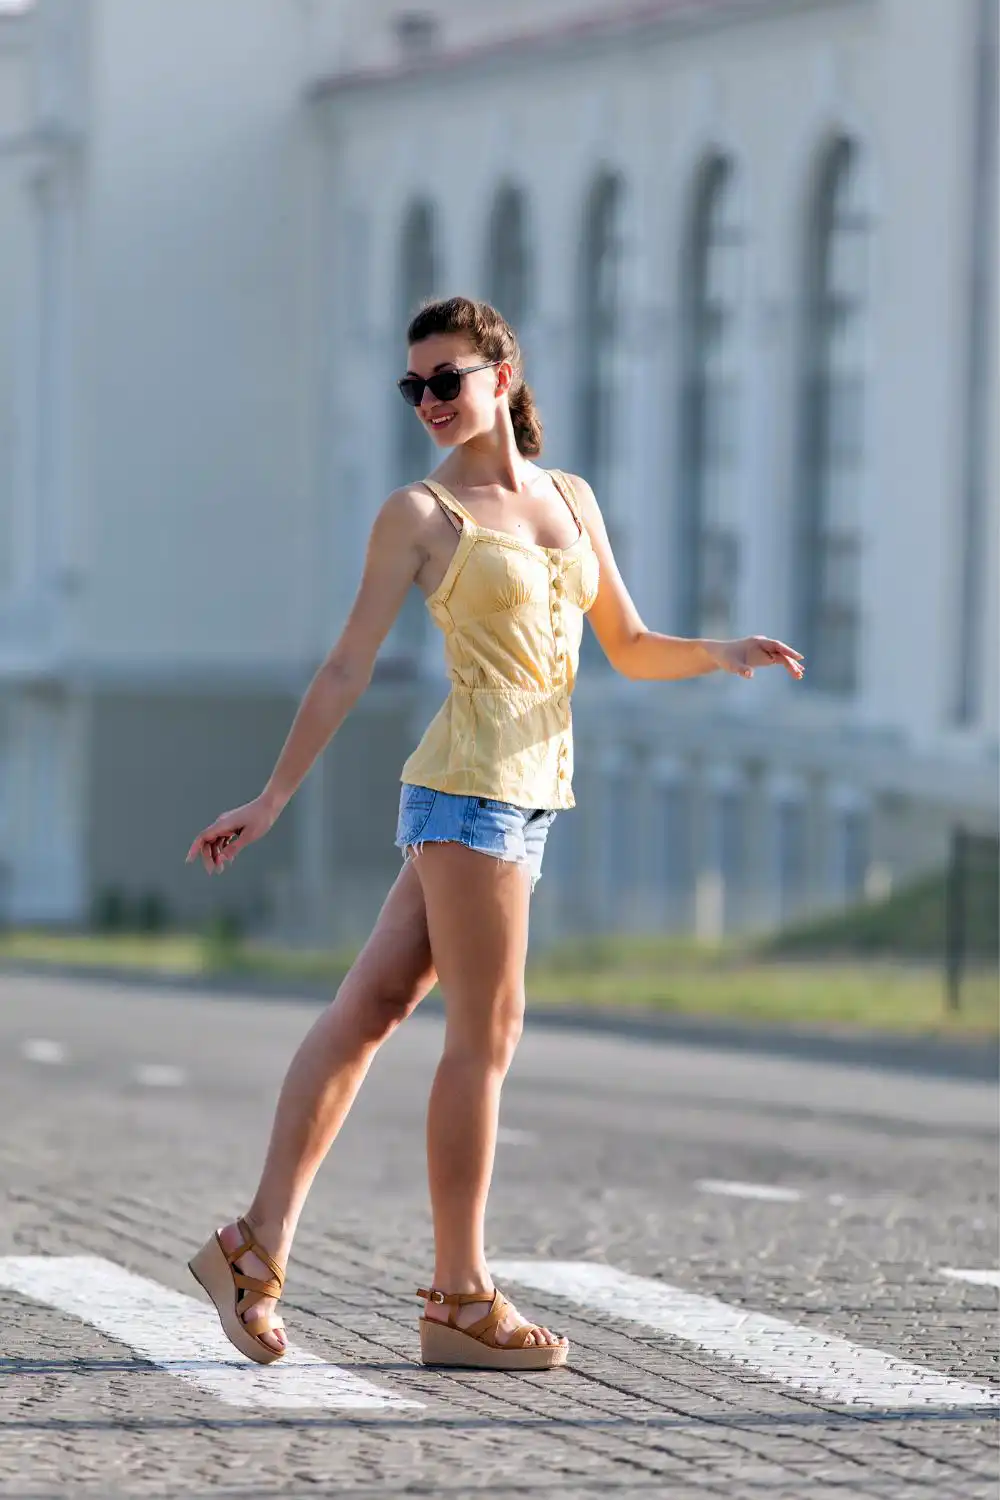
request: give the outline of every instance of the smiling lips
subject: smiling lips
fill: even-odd
[[[433,428],[438,429],[442,428],[453,420],[456,414],[452,413],[439,417],[434,417],[427,419],[427,424]]]

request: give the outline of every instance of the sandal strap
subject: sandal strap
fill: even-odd
[[[509,1304],[499,1289],[494,1288],[488,1312],[482,1317],[466,1327],[460,1327],[460,1331],[490,1347],[497,1347],[496,1330]],[[421,1288],[416,1292],[419,1297],[450,1308],[475,1303],[484,1303],[488,1297],[481,1293],[466,1294],[458,1293],[444,1293],[434,1288],[428,1289]],[[449,1311],[445,1326],[458,1329],[459,1325],[455,1322],[453,1313]],[[531,1333],[534,1329],[528,1328],[527,1333]]]
[[[279,1287],[283,1287],[285,1276],[284,1268],[280,1266],[265,1248],[257,1241],[246,1218],[237,1221],[237,1226],[248,1238],[251,1250],[265,1263],[278,1283]]]
[[[256,1337],[265,1332],[284,1331],[284,1326],[282,1320],[266,1314],[253,1314],[241,1320],[245,1327],[252,1336]]]
[[[461,1305],[489,1300],[492,1294],[478,1293],[469,1294],[453,1293],[444,1293],[433,1287],[429,1289],[418,1288],[415,1295],[422,1300],[428,1300],[436,1304]]]
[[[524,1323],[513,1331],[503,1343],[499,1343],[496,1336],[499,1325],[510,1304],[507,1298],[495,1287],[492,1302],[487,1314],[467,1327],[458,1328],[450,1311],[444,1326],[455,1328],[489,1347],[519,1349],[526,1347],[529,1340],[541,1332],[541,1326],[533,1323]],[[455,1306],[487,1300],[483,1294],[442,1293],[433,1288],[429,1289],[419,1288],[416,1295],[421,1298],[435,1303]]]
[[[236,1287],[244,1291],[250,1291],[262,1296],[278,1299],[281,1295],[282,1289],[280,1284],[275,1280],[264,1281],[244,1274],[235,1270],[231,1273]]]
[[[541,1332],[540,1325],[530,1324],[524,1324],[513,1332],[499,1348],[524,1348],[535,1334]]]
[[[245,1217],[237,1220],[237,1226],[243,1236],[243,1243],[232,1251],[225,1254],[230,1267],[246,1253],[252,1252],[268,1267],[278,1287],[278,1291],[265,1291],[265,1295],[279,1297],[285,1278],[285,1272],[264,1247],[256,1240],[251,1227]],[[256,1282],[250,1282],[253,1289],[263,1291],[263,1286]]]
[[[489,1312],[483,1317],[461,1330],[470,1336],[492,1347],[497,1347],[496,1330],[509,1304],[501,1292],[496,1288]]]

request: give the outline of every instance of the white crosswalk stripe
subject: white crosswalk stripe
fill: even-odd
[[[960,1380],[830,1334],[797,1325],[597,1263],[500,1260],[492,1265],[496,1279],[553,1295],[591,1313],[604,1313],[669,1335],[780,1384],[840,1404],[874,1409],[1000,1407],[1000,1389]],[[172,1375],[230,1405],[283,1409],[355,1409],[422,1408],[422,1402],[406,1399],[297,1347],[272,1366],[260,1367],[238,1355],[223,1337],[214,1311],[203,1302],[144,1278],[100,1257],[0,1256],[0,1288],[9,1288],[86,1322]],[[1000,1272],[941,1268],[944,1276],[992,1286],[1000,1284]]]
[[[52,1065],[58,1065],[67,1061],[66,1049],[60,1043],[50,1039],[33,1038],[25,1041],[22,1046],[22,1054],[25,1060],[36,1063]]]
[[[838,1404],[883,1408],[1000,1406],[1000,1389],[962,1381],[812,1328],[806,1328],[602,1264],[511,1260],[494,1262],[492,1269],[496,1279],[551,1294],[592,1312],[605,1313],[670,1335],[788,1387],[804,1391]]]
[[[211,1306],[133,1273],[101,1257],[0,1256],[0,1285],[74,1316],[133,1349],[135,1353],[174,1376],[229,1405],[282,1409],[375,1409],[421,1407],[422,1403],[404,1399],[302,1349],[293,1348],[279,1361],[265,1368],[243,1358],[226,1340]]]
[[[986,1269],[965,1269],[941,1268],[941,1274],[951,1279],[961,1280],[978,1285],[983,1285],[1000,1288],[1000,1270]]]
[[[764,1201],[785,1202],[799,1202],[803,1195],[799,1190],[776,1185],[747,1183],[708,1179],[701,1179],[696,1184],[696,1188],[705,1193]]]
[[[183,1070],[175,1066],[167,1064],[145,1064],[137,1067],[135,1071],[135,1080],[146,1087],[163,1088],[181,1087],[186,1081],[186,1075]]]

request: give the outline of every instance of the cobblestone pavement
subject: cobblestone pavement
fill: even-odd
[[[419,1366],[414,1290],[433,1265],[423,1150],[424,1104],[443,1035],[439,1017],[416,1014],[383,1049],[311,1196],[290,1268],[284,1308],[293,1342],[409,1403],[370,1409],[276,1409],[228,1404],[44,1298],[0,1289],[5,1337],[0,1380],[0,1494],[7,1496],[358,1496],[623,1497],[929,1500],[996,1500],[998,1478],[995,1415],[982,1406],[842,1405],[614,1311],[513,1285],[519,1307],[569,1334],[572,1368],[548,1374],[449,1373]],[[601,1263],[981,1386],[996,1382],[997,1290],[944,1275],[945,1268],[997,1268],[996,1096],[990,1084],[550,1030],[530,1022],[506,1088],[488,1233],[495,1259]],[[0,978],[0,1273],[8,1257],[100,1257],[188,1298],[199,1296],[184,1263],[211,1228],[245,1207],[263,1151],[277,1085],[315,1005],[21,977]],[[783,1188],[784,1199],[733,1197],[733,1193]],[[179,1334],[172,1361],[191,1356]],[[219,1369],[233,1354],[219,1338]]]

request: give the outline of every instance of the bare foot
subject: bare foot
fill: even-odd
[[[533,1331],[524,1347],[566,1345],[569,1341],[563,1336],[552,1333],[547,1327],[537,1325],[522,1317],[512,1303],[508,1304],[495,1332],[497,1345],[508,1345],[512,1333],[528,1325]],[[493,1295],[493,1290],[484,1293],[484,1300],[457,1306],[425,1301],[424,1314],[428,1319],[445,1322],[452,1313],[454,1325],[461,1329],[468,1327],[482,1318],[490,1311]],[[469,1295],[478,1288],[468,1287]]]
[[[239,1294],[238,1312],[244,1322],[250,1313],[272,1315],[277,1305],[277,1299],[260,1295],[249,1289],[242,1289]],[[266,1282],[273,1279],[272,1271],[254,1252],[248,1251],[234,1263],[235,1267],[245,1275]],[[236,1223],[232,1223],[219,1230],[219,1240],[228,1254],[238,1248],[245,1239]],[[276,1351],[284,1350],[287,1346],[285,1331],[283,1327],[270,1331],[264,1331],[254,1335],[267,1347]],[[271,1251],[263,1236],[259,1235],[260,1240],[270,1255]]]

